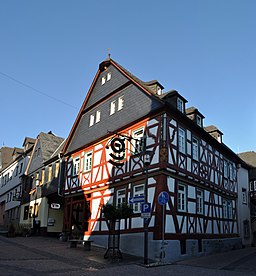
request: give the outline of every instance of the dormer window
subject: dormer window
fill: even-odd
[[[157,95],[162,95],[162,90],[158,85],[157,90]]]
[[[198,114],[196,117],[196,121],[198,126],[202,127],[202,119]]]
[[[182,100],[179,98],[177,98],[177,108],[180,112],[184,113],[184,104],[183,100]]]

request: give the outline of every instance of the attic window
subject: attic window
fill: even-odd
[[[196,121],[198,126],[202,127],[202,119],[198,114],[196,117]]]
[[[93,113],[92,115],[91,113],[90,118],[89,126],[93,126],[94,125],[95,117]]]
[[[101,116],[101,112],[102,111],[98,110],[96,112],[96,118],[95,123],[96,123],[100,122]]]
[[[104,75],[101,79],[101,85],[104,85],[106,81],[106,77]]]
[[[111,72],[108,72],[107,75],[107,80],[108,82],[111,78]]]
[[[118,111],[122,109],[123,109],[124,105],[124,96],[122,96],[118,98]]]
[[[157,95],[162,95],[162,90],[158,85],[157,90]]]
[[[115,100],[111,102],[110,105],[110,115],[114,114],[116,111],[116,100]]]
[[[177,108],[180,112],[184,113],[184,102],[179,98],[177,98]]]

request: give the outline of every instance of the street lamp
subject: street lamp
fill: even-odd
[[[146,148],[146,138],[144,138],[144,150],[142,154],[143,154],[143,162],[146,175],[145,183],[144,198],[144,202],[147,203],[148,203],[148,167],[150,163],[150,159],[153,152],[151,151],[147,151]],[[144,218],[144,265],[148,265],[148,218]]]

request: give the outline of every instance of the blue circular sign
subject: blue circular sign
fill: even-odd
[[[169,198],[169,194],[167,192],[163,191],[158,195],[158,202],[160,205],[164,205],[168,202]]]

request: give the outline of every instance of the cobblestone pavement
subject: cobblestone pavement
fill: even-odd
[[[7,276],[12,275],[19,276],[29,275],[34,276],[48,275],[52,276],[81,275],[81,276],[88,275],[96,276],[100,275],[109,276],[107,275],[116,276],[120,275],[124,276],[139,275],[166,275],[227,275],[237,276],[248,275],[256,275],[256,248],[251,247],[249,248],[197,258],[181,261],[174,264],[146,267],[142,265],[144,259],[134,256],[124,255],[122,260],[104,259],[105,249],[95,246],[93,246],[91,251],[84,251],[81,245],[76,248],[69,248],[67,242],[62,242],[55,238],[43,237],[38,236],[26,238],[21,237],[9,238],[0,236],[0,276]]]

